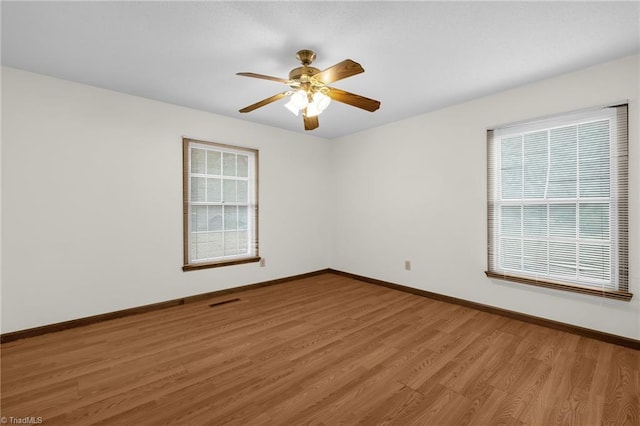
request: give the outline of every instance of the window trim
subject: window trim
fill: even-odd
[[[576,284],[570,284],[548,280],[539,280],[512,275],[498,273],[487,270],[484,274],[489,278],[498,279],[516,283],[567,291],[625,301],[630,301],[633,295],[632,293],[616,290],[611,290],[599,288]]]
[[[487,231],[487,269],[484,274],[488,277],[518,283],[626,301],[631,300],[633,294],[628,291],[628,152],[629,145],[628,136],[628,102],[620,104],[563,114],[536,120],[530,120],[487,130],[487,218],[488,222]],[[497,209],[494,204],[494,192],[499,188],[496,182],[499,177],[494,142],[500,133],[509,133],[512,128],[520,128],[527,132],[537,128],[552,128],[560,121],[564,122],[569,121],[581,116],[586,116],[609,108],[614,109],[613,114],[618,123],[615,129],[617,142],[612,147],[610,158],[617,158],[617,169],[615,173],[615,181],[611,182],[611,190],[616,192],[615,196],[609,198],[613,203],[617,220],[613,232],[616,232],[616,251],[618,255],[616,259],[611,259],[612,274],[618,278],[617,289],[600,287],[571,282],[557,281],[546,277],[540,278],[511,274],[507,271],[491,269],[495,261],[496,252],[494,247],[496,239],[495,229]]]
[[[182,151],[183,157],[182,165],[183,171],[183,261],[182,271],[189,271],[258,262],[262,259],[259,254],[259,230],[258,226],[259,208],[259,151],[256,149],[202,140],[183,137]],[[213,261],[197,262],[196,263],[190,262],[189,232],[190,208],[190,177],[191,173],[189,165],[189,148],[192,143],[211,146],[222,150],[237,151],[244,151],[252,154],[254,158],[253,200],[255,200],[252,219],[254,239],[248,243],[254,245],[253,253],[249,256],[239,255]]]

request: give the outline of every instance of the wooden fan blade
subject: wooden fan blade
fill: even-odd
[[[304,126],[306,131],[312,130],[319,127],[319,125],[318,116],[308,117],[303,114]],[[305,114],[306,114],[306,108],[305,110]]]
[[[344,91],[339,89],[333,88],[328,88],[330,89],[327,95],[332,99],[339,102],[343,103],[366,110],[372,112],[377,110],[380,106],[380,102],[376,100],[368,98],[355,94]]]
[[[315,79],[327,84],[364,72],[364,70],[360,64],[348,59],[345,60],[326,69],[315,75],[314,76]]]
[[[283,92],[262,100],[239,110],[239,112],[244,113],[246,113],[281,99],[286,96],[287,96],[288,92]]]
[[[240,72],[235,75],[250,77],[268,80],[288,84],[292,83],[292,81],[288,79],[285,79],[259,74],[248,72]]]

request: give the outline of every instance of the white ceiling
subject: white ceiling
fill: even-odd
[[[320,117],[320,127],[310,133],[327,138],[341,136],[601,62],[640,52],[640,1],[623,2],[363,2],[43,2],[2,2],[2,64],[30,71],[304,133],[302,119],[285,110],[284,99],[247,114],[239,114],[238,109],[287,89],[284,84],[237,76],[235,72],[246,71],[287,78],[289,70],[299,65],[294,52],[304,48],[315,50],[318,56],[313,65],[323,69],[349,57],[362,65],[367,72],[332,84],[338,88],[382,101],[381,109],[372,113],[335,102]]]

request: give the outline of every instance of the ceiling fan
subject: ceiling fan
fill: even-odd
[[[283,83],[290,86],[291,89],[262,100],[239,110],[242,113],[246,113],[286,97],[290,95],[290,101],[284,106],[297,116],[302,113],[305,130],[313,130],[319,126],[318,115],[327,108],[331,100],[333,100],[373,112],[381,106],[379,101],[331,87],[327,85],[363,72],[365,71],[360,64],[348,59],[323,70],[310,66],[317,56],[314,51],[304,49],[297,52],[296,57],[303,65],[291,70],[287,79],[247,72],[241,72],[236,75],[263,79]]]

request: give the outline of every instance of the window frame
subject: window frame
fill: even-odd
[[[256,149],[183,137],[183,263],[182,270],[187,271],[196,270],[256,262],[260,261],[258,239],[258,201],[259,161],[259,151]],[[193,204],[191,200],[191,154],[190,150],[193,146],[216,151],[221,153],[248,154],[253,165],[249,164],[248,183],[248,197],[247,210],[248,214],[247,227],[249,232],[248,245],[248,254],[231,255],[200,261],[191,261],[191,217]],[[220,205],[224,205],[224,201],[220,201]]]
[[[628,290],[628,104],[624,104],[563,114],[548,118],[522,122],[487,130],[487,176],[488,242],[488,267],[485,273],[488,277],[519,283],[627,301],[633,296]],[[595,283],[588,284],[575,280],[544,276],[522,271],[514,271],[500,265],[500,209],[503,204],[510,205],[502,197],[501,188],[500,137],[553,129],[557,127],[577,125],[584,122],[601,120],[606,118],[610,120],[609,156],[610,166],[610,194],[607,199],[610,213],[611,252],[618,255],[610,257],[610,273],[613,286],[599,286]],[[550,198],[544,197],[546,207],[563,203]],[[524,192],[520,199],[514,203],[526,206],[526,199]],[[579,210],[581,195],[576,192],[575,205]],[[580,245],[580,235],[576,234],[576,245]],[[552,238],[548,234],[545,241],[550,242]],[[520,235],[520,239],[525,240],[525,235]]]

